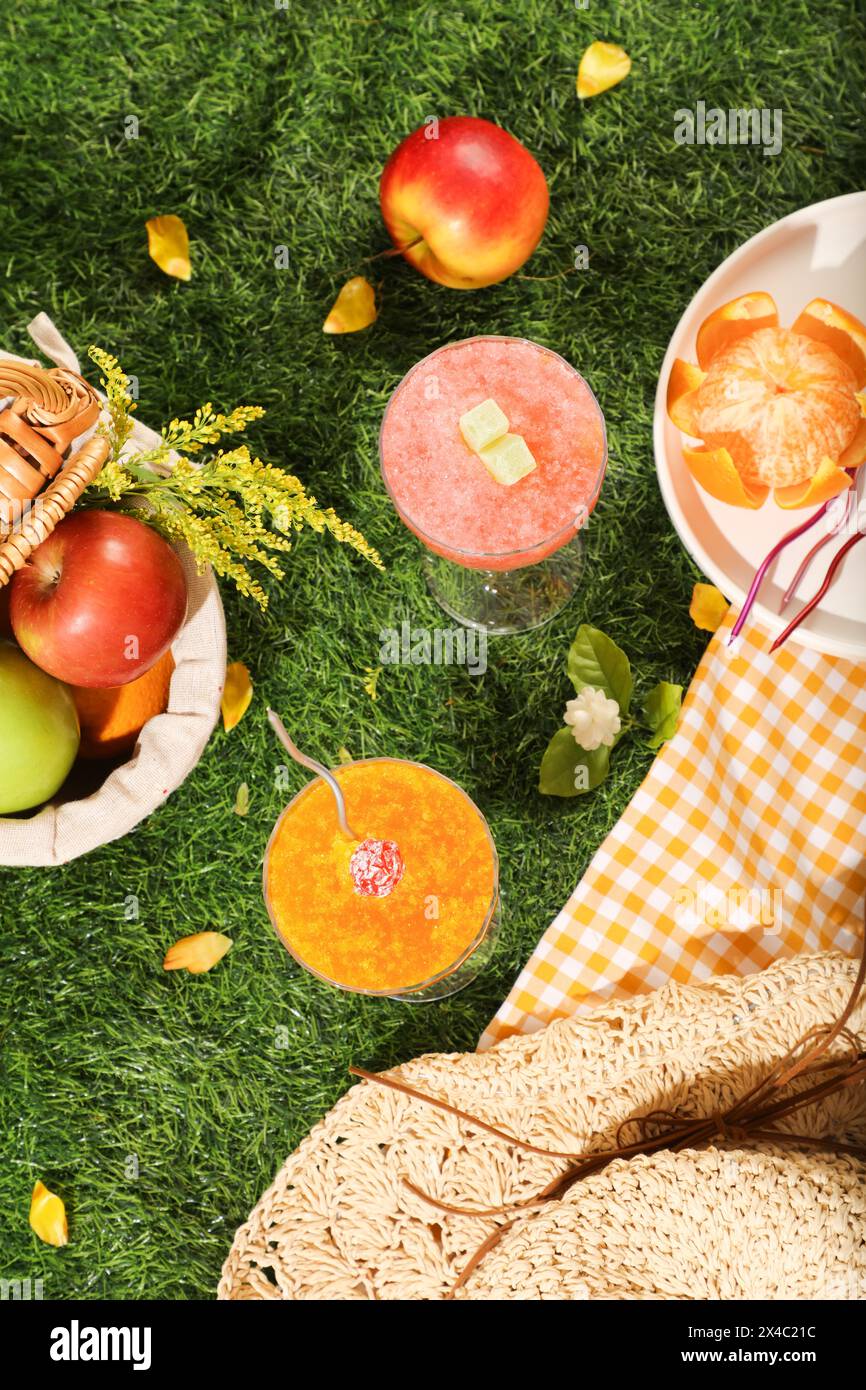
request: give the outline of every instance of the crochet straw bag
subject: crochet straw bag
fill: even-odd
[[[560,1199],[522,1213],[455,1295],[464,1299],[861,1299],[866,1294],[866,1163],[827,1150],[731,1140],[698,1150],[666,1151],[613,1163],[571,1186]],[[521,1149],[423,1101],[370,1082],[354,1086],[302,1142],[235,1237],[219,1283],[219,1299],[442,1299],[472,1254],[504,1218],[449,1214],[425,1201],[422,1192],[457,1207],[487,1207],[530,1199],[568,1164]],[[702,1117],[723,1108],[757,1082],[808,1029],[836,1018],[852,989],[856,964],[838,953],[784,960],[751,977],[723,977],[701,986],[668,985],[653,994],[606,1006],[587,1017],[558,1021],[535,1034],[510,1038],[485,1053],[424,1055],[388,1073],[547,1150],[613,1148],[618,1125],[630,1116],[664,1108]],[[841,1090],[795,1116],[793,1132],[866,1140],[863,1085]],[[861,1000],[849,1023],[854,1030],[866,1023],[866,1004]]]
[[[199,759],[218,716],[226,663],[225,621],[218,589],[210,571],[199,574],[189,552],[181,544],[175,547],[184,568],[188,590],[187,619],[172,648],[175,663],[167,711],[146,724],[130,760],[110,773],[100,788],[82,800],[57,800],[33,814],[0,818],[0,865],[45,866],[64,863],[128,833],[185,780]],[[27,479],[32,471],[21,453],[23,448],[51,479],[39,496],[39,508],[10,535],[0,534],[0,587],[4,586],[71,508],[102,467],[106,450],[94,432],[98,402],[71,418],[86,426],[86,433],[70,440],[71,427],[64,422],[64,408],[70,401],[80,407],[93,394],[80,377],[80,366],[73,352],[46,315],[41,313],[29,326],[30,335],[42,352],[61,370],[50,372],[31,361],[0,351],[0,398],[15,392],[18,397],[0,419],[0,463],[9,468],[1,486],[9,488],[9,475]],[[158,442],[157,434],[136,420],[131,437],[133,444],[150,449]],[[3,436],[11,431],[18,446],[17,460]],[[20,410],[29,401],[27,425]]]

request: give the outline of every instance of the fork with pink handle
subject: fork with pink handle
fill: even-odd
[[[834,497],[823,504],[812,516],[782,537],[770,551],[757,570],[739,615],[729,635],[729,646],[740,633],[753,606],[768,569],[782,550],[825,518],[838,499]],[[857,491],[856,470],[850,469],[849,473],[854,481],[845,495],[842,514],[839,519],[811,549],[804,558],[782,598],[780,612],[788,605],[817,553],[844,529],[853,515],[857,516]],[[823,599],[846,555],[866,534],[858,526],[853,535],[849,537],[835,554],[816,593],[804,605],[772,644],[771,651],[778,649]]]

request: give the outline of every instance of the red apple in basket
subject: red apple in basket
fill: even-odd
[[[187,601],[186,584],[181,563],[170,545],[147,524],[125,515],[96,510],[78,512],[64,519],[15,575],[11,586],[10,615],[15,636],[22,649],[39,667],[73,686],[98,687],[124,685],[145,673],[167,650],[184,621]]]
[[[451,288],[474,289],[501,281],[520,267],[533,252],[543,234],[549,207],[547,184],[541,168],[524,146],[501,127],[477,117],[449,117],[429,122],[408,136],[389,157],[380,181],[380,202],[385,223],[394,243],[426,277]]]

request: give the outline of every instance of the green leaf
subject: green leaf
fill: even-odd
[[[624,651],[609,637],[599,629],[583,624],[579,628],[568,654],[567,666],[568,674],[578,694],[587,685],[603,690],[606,696],[617,701],[623,716],[628,713],[633,687],[633,683],[629,660]]]
[[[236,815],[243,817],[248,814],[250,806],[250,793],[248,783],[242,782],[238,790],[234,806],[234,811]]]
[[[651,738],[647,741],[646,746],[654,750],[672,736],[677,729],[682,700],[682,687],[662,680],[648,695],[644,708],[644,717],[652,732]]]
[[[593,789],[601,783],[608,774],[610,749],[602,745],[594,751],[586,751],[577,745],[569,727],[562,727],[552,738],[542,759],[539,781],[539,791],[544,794],[565,797],[573,797]]]

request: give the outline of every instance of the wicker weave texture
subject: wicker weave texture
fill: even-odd
[[[23,566],[33,552],[53,531],[58,524],[73,508],[86,488],[95,480],[108,456],[110,443],[104,436],[94,435],[70,460],[44,492],[33,503],[27,515],[0,544],[0,589],[7,584],[15,572]]]
[[[856,1299],[866,1296],[866,1166],[851,1158],[785,1146],[738,1147],[734,1144],[619,1161],[573,1186],[562,1200],[522,1215],[457,1294],[466,1299]],[[352,1088],[301,1144],[236,1235],[219,1284],[220,1299],[441,1299],[499,1218],[445,1214],[408,1190],[403,1179],[453,1206],[483,1207],[527,1200],[567,1166],[565,1161],[525,1152],[415,1098],[367,1082]],[[700,1117],[730,1105],[808,1030],[837,1016],[854,981],[854,964],[841,954],[829,953],[779,962],[757,976],[720,978],[705,986],[669,985],[653,994],[603,1008],[588,1018],[558,1021],[539,1033],[509,1039],[484,1054],[428,1055],[394,1070],[394,1075],[528,1141],[550,1149],[598,1151],[613,1146],[620,1121],[661,1107]],[[863,1087],[836,1095],[794,1118],[799,1133],[866,1139]],[[863,1029],[866,1007],[860,1004],[851,1025]]]
[[[24,361],[4,360],[0,362],[0,398],[7,396],[23,398],[52,412],[62,412],[68,407],[68,400],[60,379],[49,370]]]

